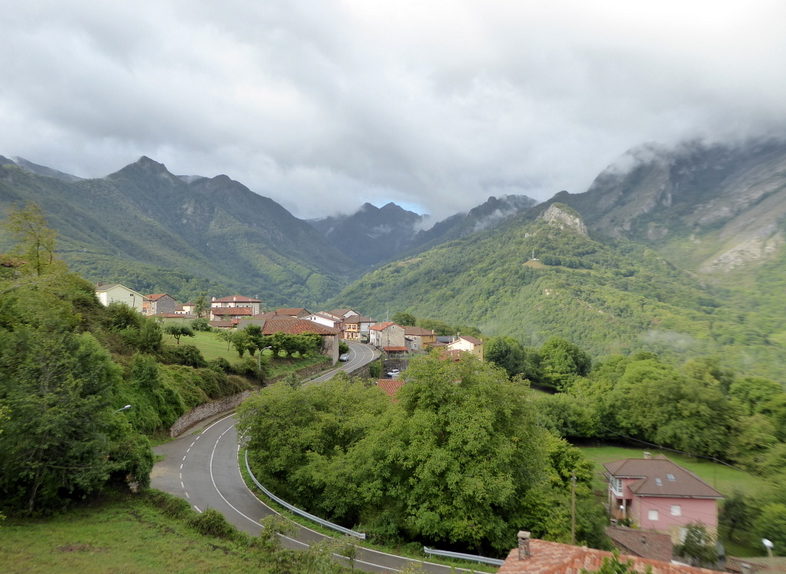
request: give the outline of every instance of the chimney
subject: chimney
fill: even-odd
[[[518,548],[519,560],[524,560],[528,559],[531,555],[530,544],[530,539],[531,533],[527,531],[519,531],[517,536],[518,538]]]

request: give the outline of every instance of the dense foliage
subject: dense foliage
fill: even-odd
[[[251,387],[247,381],[218,369],[194,368],[193,363],[206,364],[200,353],[186,345],[164,346],[160,325],[120,303],[105,308],[98,302],[93,285],[66,270],[65,265],[52,256],[54,237],[37,209],[33,206],[13,212],[8,225],[17,237],[16,258],[4,258],[0,273],[0,507],[11,512],[33,514],[52,512],[91,495],[114,483],[136,488],[147,486],[153,458],[148,439],[140,433],[164,430],[189,409],[203,402]]]
[[[272,305],[283,305],[294,299],[309,305],[333,295],[345,282],[354,265],[307,223],[296,218],[275,202],[252,192],[242,185],[225,176],[184,180],[168,172],[163,164],[144,158],[105,178],[73,181],[30,173],[2,157],[0,164],[0,208],[6,209],[20,203],[35,201],[59,237],[59,254],[73,270],[93,281],[120,282],[143,293],[168,293],[183,302],[204,293],[250,293]],[[0,252],[6,247],[8,235],[0,231]]]
[[[720,519],[722,532],[726,539],[756,547],[761,537],[778,537],[782,528],[777,514],[786,502],[782,485],[786,479],[786,393],[780,383],[760,377],[741,376],[711,359],[693,359],[678,365],[645,351],[631,356],[610,356],[589,367],[583,360],[587,356],[577,346],[555,338],[538,348],[528,348],[509,336],[489,340],[486,358],[504,367],[508,374],[515,377],[525,376],[534,384],[559,391],[553,394],[540,394],[536,399],[542,422],[560,436],[572,439],[596,439],[665,448],[738,466],[765,478],[772,488],[751,499],[735,492],[723,502]],[[702,536],[699,532],[690,545],[682,550],[686,556],[704,563],[712,562],[702,552]],[[561,357],[562,370],[557,381],[544,365],[556,357]]]
[[[618,240],[597,241],[573,229],[521,217],[494,231],[447,243],[409,259],[388,264],[364,276],[331,301],[335,306],[352,305],[381,317],[389,307],[403,309],[418,317],[437,317],[445,323],[477,325],[484,334],[510,337],[536,347],[555,336],[572,341],[593,356],[649,351],[674,360],[713,355],[720,357],[724,365],[744,372],[786,380],[786,343],[782,330],[783,304],[778,294],[783,291],[783,259],[761,267],[758,277],[737,277],[735,286],[718,287],[698,280],[695,275],[680,270],[655,251],[635,243]]]
[[[517,530],[525,526],[537,535],[560,540],[570,539],[569,485],[572,472],[577,476],[579,497],[579,539],[594,545],[603,544],[601,512],[589,500],[590,466],[574,448],[541,427],[530,389],[524,384],[509,381],[504,372],[467,355],[457,363],[430,356],[412,360],[406,374],[407,381],[393,402],[376,387],[342,377],[316,387],[277,385],[250,399],[240,409],[240,430],[246,435],[253,468],[260,478],[286,498],[343,524],[355,525],[377,538],[388,541],[415,540],[445,548],[502,553],[509,548]]]

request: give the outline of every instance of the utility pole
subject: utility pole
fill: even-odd
[[[575,538],[576,522],[576,501],[575,497],[576,479],[575,472],[572,472],[571,477],[571,544],[575,545],[576,537]]]

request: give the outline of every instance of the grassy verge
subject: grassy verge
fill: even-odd
[[[242,361],[233,347],[227,348],[227,343],[219,339],[215,332],[196,331],[194,337],[181,337],[181,344],[188,344],[197,347],[207,361],[223,358],[233,365],[239,365]],[[264,355],[268,360],[268,378],[275,378],[288,375],[301,369],[324,363],[328,366],[330,359],[323,355],[301,358],[297,357],[290,359],[272,359],[271,351],[264,351]],[[164,342],[175,346],[176,342],[171,335],[164,335]]]
[[[176,517],[167,515],[161,500],[150,495],[124,495],[114,494],[92,504],[71,510],[66,514],[45,519],[5,520],[0,527],[0,562],[3,572],[24,574],[74,572],[93,574],[114,572],[133,573],[176,572],[180,573],[247,572],[252,564],[255,572],[270,572],[265,564],[268,558],[241,536],[237,540],[201,535],[190,525],[189,518],[194,516],[193,512]]]

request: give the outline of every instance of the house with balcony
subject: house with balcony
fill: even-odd
[[[711,534],[716,534],[718,523],[718,503],[723,497],[719,492],[686,469],[663,457],[646,457],[639,459],[626,459],[603,464],[608,482],[608,503],[612,519],[631,522],[641,529],[659,532],[670,535],[673,543],[679,543],[683,540],[688,524],[701,522]]]
[[[357,314],[354,314],[344,319],[341,324],[342,332],[342,337],[347,340],[356,341],[368,341],[369,337],[369,329],[375,322],[374,320]]]
[[[251,309],[250,315],[256,315],[260,313],[261,309],[261,300],[240,295],[227,296],[229,297],[217,298],[213,297],[211,301],[211,316],[215,309],[236,308],[242,307]]]

